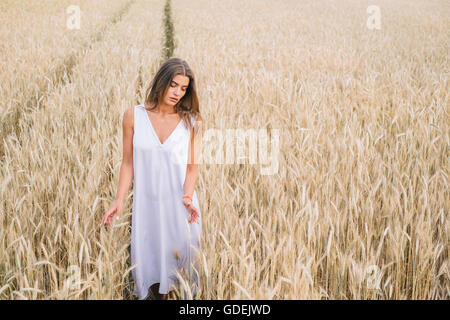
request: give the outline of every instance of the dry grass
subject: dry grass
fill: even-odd
[[[280,132],[280,167],[277,175],[261,176],[258,165],[201,165],[199,187],[204,219],[203,298],[283,299],[316,298],[343,299],[441,299],[449,297],[449,219],[448,160],[449,152],[448,81],[449,7],[442,2],[378,1],[382,16],[382,30],[366,29],[367,3],[356,1],[335,2],[329,1],[265,1],[176,1],[173,6],[177,49],[173,55],[185,58],[196,71],[201,87],[202,110],[208,128],[278,128]],[[367,285],[376,282],[370,271],[378,267],[381,276],[379,291]]]
[[[18,125],[22,117],[42,107],[43,102],[52,90],[70,80],[72,70],[92,44],[100,40],[107,28],[127,6],[130,0],[99,0],[95,1],[81,0],[75,2],[67,0],[59,1],[49,1],[25,0],[18,2],[3,4],[5,10],[0,14],[1,24],[0,29],[2,68],[0,75],[0,113],[0,136],[5,140],[12,134],[18,137],[22,128]],[[75,4],[82,9],[81,18],[82,28],[78,30],[69,30],[66,26],[67,15],[66,8]],[[4,155],[4,146],[0,145],[0,156]]]
[[[449,70],[450,8],[445,1],[375,1],[381,10],[382,30],[366,29],[368,3],[355,0],[338,2],[330,1],[240,1],[172,0],[172,14],[176,47],[173,55],[187,60],[197,76],[202,112],[207,128],[263,128],[281,130],[278,174],[263,176],[256,164],[201,165],[197,189],[203,215],[203,250],[201,254],[199,299],[446,299],[450,298],[448,157],[449,153]],[[45,7],[32,0],[27,7],[5,0],[0,5],[3,25],[0,30],[1,74],[0,221],[0,299],[130,299],[129,230],[131,219],[131,190],[122,218],[112,231],[97,228],[101,218],[113,199],[117,186],[121,155],[121,114],[127,107],[142,102],[144,90],[159,65],[163,39],[163,1],[108,1],[96,0],[82,17],[82,29],[74,33],[65,28],[64,11],[69,2],[59,1]],[[70,290],[65,283],[79,271],[80,287]],[[34,22],[11,31],[16,17]],[[371,288],[379,274],[379,289]]]
[[[161,20],[162,5],[157,1],[136,0],[127,10],[121,20],[108,26],[101,40],[94,42],[72,68],[70,79],[62,85],[58,83],[45,98],[41,107],[20,119],[19,125],[22,129],[20,135],[7,141],[0,175],[2,219],[0,261],[0,298],[52,299],[93,298],[98,299],[115,298],[127,284],[126,262],[128,257],[129,231],[125,222],[112,233],[97,228],[101,218],[115,193],[121,156],[121,115],[126,108],[135,104],[145,89],[144,84],[156,70],[153,62],[158,60],[160,52]],[[66,280],[76,274],[69,266],[78,266],[81,282],[79,289],[68,291],[64,285]]]

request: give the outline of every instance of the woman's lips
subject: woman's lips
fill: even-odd
[[[170,98],[171,100],[176,102],[177,100],[178,102],[178,99],[172,98]]]

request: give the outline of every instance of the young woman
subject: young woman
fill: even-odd
[[[197,278],[195,258],[196,251],[200,249],[201,223],[201,213],[195,187],[197,176],[199,150],[202,133],[201,118],[193,73],[186,62],[178,58],[171,58],[162,64],[146,91],[145,103],[128,108],[123,115],[123,158],[120,171],[118,188],[114,202],[102,218],[101,226],[108,222],[112,227],[112,218],[120,218],[124,199],[131,183],[134,178],[133,193],[131,246],[131,264],[137,266],[131,271],[135,282],[133,294],[140,299],[145,299],[151,291],[156,299],[166,299],[174,294],[173,286],[177,285],[176,271],[184,275],[183,270],[188,272],[194,282],[194,295],[197,290]]]

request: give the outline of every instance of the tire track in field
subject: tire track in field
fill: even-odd
[[[162,50],[162,60],[164,61],[172,57],[175,48],[174,41],[174,28],[172,20],[171,9],[171,0],[167,0],[164,9],[164,18],[163,22],[164,28],[164,37],[165,39]]]
[[[156,71],[163,62],[171,57],[172,57],[175,47],[174,42],[174,30],[171,13],[171,1],[167,0],[163,10],[163,19],[162,23],[164,32],[162,38],[162,47],[160,61],[159,61],[152,65],[152,70]],[[145,90],[144,86],[142,66],[140,66],[138,72],[135,89],[136,95],[136,104],[140,104],[141,92],[145,94]],[[137,298],[133,296],[134,280],[129,272],[126,278],[126,284],[122,292],[124,297],[135,301]],[[128,256],[126,264],[127,269],[131,267],[131,244],[127,246]],[[113,182],[113,173],[109,170],[106,180],[105,186]],[[110,162],[107,168],[111,168],[114,166]],[[146,300],[150,300],[151,294]],[[133,198],[131,194],[131,203]],[[143,99],[145,99],[144,95]]]
[[[162,44],[160,61],[153,65],[154,69],[158,67],[166,60],[173,56],[174,48],[175,50],[174,39],[174,30],[171,13],[171,0],[166,0],[166,2],[163,11],[163,22],[162,22],[164,33],[162,37]],[[145,85],[142,78],[142,65],[139,69],[138,73],[136,89],[136,104],[140,104],[141,102],[139,99],[144,85]]]
[[[0,136],[2,140],[0,144],[0,163],[3,163],[5,152],[5,140],[14,135],[17,139],[16,143],[21,143],[20,135],[21,131],[19,125],[24,113],[31,113],[40,109],[45,98],[53,91],[60,87],[72,82],[72,75],[74,68],[81,57],[87,54],[91,49],[94,44],[102,40],[107,29],[119,22],[135,0],[130,0],[113,16],[110,22],[105,24],[91,39],[86,40],[78,51],[66,57],[61,64],[56,67],[54,73],[47,78],[53,79],[51,88],[44,83],[38,84],[38,94],[29,96],[22,106],[17,105],[13,110],[0,124]]]

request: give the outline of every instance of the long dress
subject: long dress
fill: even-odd
[[[194,205],[199,211],[199,217],[197,222],[189,224],[189,213],[182,202],[184,192],[183,187],[186,174],[190,136],[191,132],[181,120],[164,143],[160,142],[143,104],[134,106],[133,162],[134,176],[132,214],[131,249],[131,266],[137,265],[132,270],[132,275],[135,283],[133,293],[140,300],[147,298],[150,286],[159,282],[159,294],[166,294],[178,285],[177,270],[182,276],[184,281],[193,286],[193,294],[197,294],[198,284],[198,268],[195,257],[201,249],[200,242],[202,227],[202,217],[196,192],[194,191],[192,199]]]

